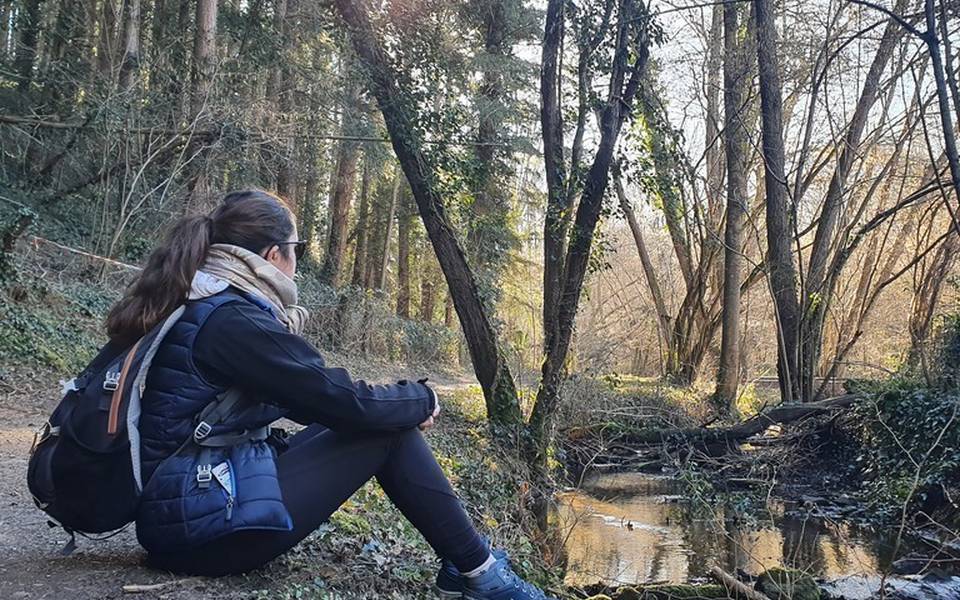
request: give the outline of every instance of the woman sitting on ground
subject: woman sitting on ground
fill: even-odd
[[[109,336],[116,342],[133,343],[185,302],[186,310],[161,343],[145,384],[139,430],[144,486],[136,533],[152,565],[170,571],[213,576],[247,572],[286,552],[311,533],[370,478],[375,476],[389,498],[423,535],[443,561],[436,581],[442,597],[505,600],[545,599],[544,594],[515,575],[503,553],[494,554],[473,527],[419,431],[431,427],[440,410],[436,395],[423,381],[378,385],[352,380],[345,370],[326,366],[318,351],[300,335],[307,315],[297,303],[297,288],[293,277],[306,243],[298,240],[292,214],[280,197],[258,190],[229,193],[211,214],[182,219],[151,255],[143,272],[111,311],[107,323]],[[239,390],[245,399],[242,409],[215,427],[214,435],[255,431],[284,416],[307,426],[291,437],[239,438],[236,443],[192,453],[177,452],[198,426],[200,412],[228,390]]]

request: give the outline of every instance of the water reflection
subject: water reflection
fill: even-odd
[[[675,482],[668,478],[634,473],[596,476],[585,481],[584,491],[564,494],[554,518],[567,534],[568,567],[567,582],[575,586],[602,581],[609,583],[683,582],[706,575],[710,565],[717,564],[730,571],[741,571],[756,575],[771,567],[786,565],[830,578],[854,574],[871,576],[887,565],[881,558],[884,540],[844,525],[831,524],[819,519],[790,517],[775,509],[767,522],[749,526],[736,524],[721,513],[693,519],[683,507]]]

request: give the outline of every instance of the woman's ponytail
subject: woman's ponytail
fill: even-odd
[[[180,220],[170,231],[162,244],[153,251],[138,279],[128,288],[123,297],[111,310],[106,321],[107,332],[111,340],[128,343],[142,337],[186,300],[195,274],[202,266],[211,245],[217,243],[236,245],[258,254],[271,245],[287,241],[294,231],[292,213],[283,200],[275,195],[265,191],[253,189],[228,193],[210,215],[188,217]]]
[[[184,217],[171,229],[163,243],[151,253],[143,270],[137,280],[129,287],[124,296],[111,310],[106,321],[107,332],[111,340],[129,343],[144,335],[186,300],[195,274],[204,262],[213,237],[213,220],[208,215]]]

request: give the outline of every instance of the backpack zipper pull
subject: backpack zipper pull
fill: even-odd
[[[233,477],[233,473],[229,463],[225,461],[212,468],[212,476],[216,479],[223,489],[227,496],[225,521],[231,521],[235,502],[235,493]]]

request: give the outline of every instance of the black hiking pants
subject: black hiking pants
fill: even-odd
[[[462,571],[474,570],[486,560],[489,551],[473,526],[419,431],[415,429],[394,433],[339,433],[314,424],[289,438],[289,448],[278,455],[278,475],[284,503],[292,517],[292,531],[253,530],[237,531],[195,548],[169,555],[149,554],[148,564],[172,572],[211,576],[243,573],[261,566],[296,545],[330,517],[334,511],[371,478],[375,477],[390,499],[422,534],[438,555],[450,559]]]

